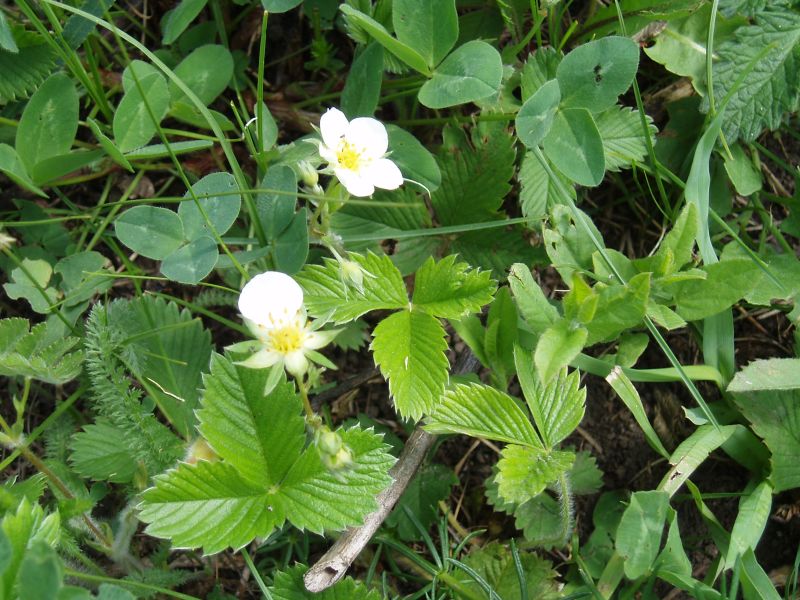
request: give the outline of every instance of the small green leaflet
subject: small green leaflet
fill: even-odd
[[[631,497],[630,503],[624,512],[617,531],[616,548],[619,554],[625,558],[624,569],[626,576],[631,579],[636,579],[646,574],[656,558],[660,547],[661,539],[669,505],[669,496],[665,491],[647,491],[635,492]]]
[[[311,593],[306,590],[303,577],[308,569],[305,565],[299,564],[284,571],[275,572],[273,585],[270,589],[273,600],[304,600],[312,597]],[[320,593],[312,594],[316,600],[380,600],[381,596],[377,591],[368,589],[364,584],[349,577],[347,577]]]
[[[53,384],[62,384],[78,376],[83,362],[83,354],[81,350],[71,351],[80,340],[74,337],[59,337],[55,340],[48,336],[48,326],[44,323],[37,324],[29,331],[29,321],[21,318],[0,319],[0,375],[7,377],[19,376],[29,377]]]
[[[504,500],[522,504],[544,491],[548,484],[555,482],[563,473],[569,471],[575,459],[575,454],[568,451],[550,450],[510,444],[503,449],[500,460],[497,464],[498,472],[496,478],[499,493]]]
[[[437,262],[430,256],[417,272],[412,300],[413,305],[423,311],[441,318],[458,318],[470,313],[479,312],[484,305],[490,303],[497,288],[496,284],[491,278],[490,272],[470,268],[468,264],[463,262],[456,262],[456,255],[451,255]]]
[[[426,313],[415,311],[400,311],[381,321],[374,331],[371,347],[374,354],[374,360],[389,383],[390,391],[398,411],[404,417],[417,420],[425,413],[430,413],[439,402],[443,394],[448,378],[449,362],[445,354],[448,347],[445,337],[445,331],[438,319]]]
[[[287,520],[297,527],[319,533],[354,525],[376,507],[374,496],[391,481],[387,473],[394,461],[380,437],[371,431],[354,428],[338,431],[354,455],[352,469],[332,472],[324,465],[315,446],[303,448],[305,437],[301,402],[289,383],[280,384],[264,398],[263,391],[269,372],[236,366],[227,358],[216,355],[212,359],[211,374],[205,378],[206,388],[199,417],[202,431],[221,459],[217,462],[183,463],[155,479],[155,486],[144,492],[140,518],[149,524],[147,530],[150,535],[171,539],[175,547],[192,548],[201,546],[208,555],[230,547],[238,549],[257,537],[264,537]]]
[[[328,319],[336,324],[351,321],[372,310],[389,309],[400,309],[408,306],[408,298],[405,284],[399,271],[388,256],[376,254],[370,251],[364,256],[352,253],[347,257],[361,266],[364,271],[363,291],[343,283],[339,265],[336,260],[326,259],[322,265],[308,265],[294,277],[304,289],[306,307],[310,315]]]

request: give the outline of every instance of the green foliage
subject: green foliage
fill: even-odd
[[[214,462],[201,460],[194,464],[184,463],[155,479],[155,486],[143,493],[140,518],[149,524],[147,530],[153,536],[170,538],[177,547],[202,547],[206,553],[216,553],[227,547],[240,548],[256,537],[266,536],[287,520],[298,528],[320,533],[356,524],[375,507],[374,495],[389,483],[387,471],[393,460],[376,434],[355,428],[339,432],[344,443],[353,453],[353,465],[341,471],[331,471],[323,463],[315,446],[306,447],[301,401],[288,384],[280,384],[265,397],[264,392],[268,371],[236,367],[229,359],[216,355],[212,360],[211,374],[207,376],[200,414],[201,430],[221,459]]]
[[[625,560],[624,567],[625,575],[632,579],[637,579],[649,571],[659,551],[669,500],[668,493],[661,491],[642,491],[633,493],[628,506],[623,514],[616,532],[616,549]]]
[[[139,61],[133,61],[123,74],[123,82],[128,81],[125,93],[114,114],[113,131],[117,148],[124,153],[145,146],[156,133],[158,125],[168,111],[170,98],[167,82],[161,73],[146,63]]]
[[[52,71],[55,65],[56,55],[52,48],[42,36],[29,31],[18,29],[12,29],[13,43],[17,48],[17,52],[10,50],[11,45],[8,40],[5,47],[0,48],[0,70],[4,75],[0,82],[0,104],[4,104],[27,96],[36,90]]]
[[[756,13],[753,24],[739,27],[730,39],[722,42],[714,49],[720,59],[714,63],[714,93],[719,102],[730,94],[730,100],[724,110],[723,131],[729,143],[739,138],[748,141],[755,139],[764,128],[777,129],[784,120],[784,114],[797,109],[800,71],[797,64],[800,59],[800,15],[784,7],[777,6]]]
[[[799,359],[769,359],[753,362],[738,373],[728,387],[728,391],[744,415],[752,424],[754,430],[763,440],[772,453],[771,463],[772,471],[770,478],[776,493],[800,486],[800,471],[796,458],[800,442],[800,404],[798,396],[800,385]]]
[[[373,332],[372,350],[375,362],[389,381],[390,392],[401,415],[414,420],[418,419],[425,413],[430,413],[442,397],[448,378],[449,363],[445,354],[448,346],[445,340],[445,332],[440,322],[430,314],[413,310],[405,310],[393,314],[380,322]]]
[[[18,318],[0,319],[0,375],[8,377],[28,377],[53,384],[62,384],[73,379],[79,375],[83,361],[83,351],[73,350],[80,340],[74,337],[59,337],[54,339],[48,324],[41,323],[30,328],[29,322],[25,319]]]
[[[458,478],[453,471],[442,465],[436,464],[423,466],[413,478],[385,523],[389,527],[395,529],[397,536],[404,541],[415,541],[421,539],[421,532],[407,513],[408,510],[422,526],[427,530],[440,514],[438,503],[446,499],[450,494],[452,487],[458,483]]]
[[[429,108],[436,109],[454,106],[483,99],[496,93],[501,83],[502,75],[502,61],[498,51],[484,41],[474,40],[462,45],[445,58],[443,62],[434,69],[431,79],[423,85],[419,92],[419,102]]]
[[[376,591],[371,591],[361,583],[347,577],[321,593],[313,594],[307,591],[304,586],[303,576],[308,568],[303,565],[297,565],[285,571],[280,571],[275,574],[274,584],[270,589],[270,593],[275,600],[305,600],[313,597],[322,600],[379,600],[380,594]]]
[[[452,255],[437,262],[431,257],[421,266],[416,275],[412,303],[418,309],[441,318],[455,318],[480,311],[481,307],[491,302],[497,285],[490,277],[490,272],[472,269],[465,263],[456,261],[456,256]]]
[[[434,69],[455,45],[459,31],[455,0],[444,0],[432,3],[424,0],[394,0],[392,8],[393,26],[399,40],[405,44],[416,49],[422,56],[430,68]]]
[[[85,366],[91,384],[95,411],[122,434],[116,439],[148,475],[160,472],[172,465],[182,452],[181,441],[161,423],[142,401],[142,392],[130,386],[121,355],[125,352],[128,335],[114,324],[113,317],[132,308],[126,301],[116,301],[106,308],[101,304],[95,305],[86,322],[86,335],[84,341],[86,355]],[[95,465],[90,469],[95,472],[104,469],[103,465]],[[78,457],[79,464],[86,464]]]
[[[522,503],[544,491],[547,486],[558,479],[561,474],[569,470],[576,456],[571,452],[547,450],[511,444],[503,449],[501,457],[497,464],[498,470],[496,478],[499,494],[504,500],[517,503]]]
[[[557,574],[550,562],[531,552],[519,552],[516,558],[510,549],[498,542],[492,542],[484,547],[471,552],[463,562],[488,583],[495,594],[501,598],[520,598],[524,600],[553,600],[560,597],[557,580]],[[460,577],[467,589],[481,597],[489,597],[481,586],[469,576],[461,575]],[[522,594],[520,579],[520,571],[525,583],[526,594]]]

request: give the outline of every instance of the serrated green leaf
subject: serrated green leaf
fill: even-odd
[[[753,430],[762,438],[772,453],[771,463],[772,467],[771,479],[776,493],[800,486],[800,465],[796,459],[800,450],[800,359],[767,359],[753,362],[736,374],[727,389],[742,413],[753,425]]]
[[[547,82],[556,78],[557,67],[562,58],[561,52],[551,46],[544,46],[529,55],[521,71],[521,89],[523,102],[527,101],[539,89]]]
[[[573,202],[578,198],[572,181],[550,165],[556,177],[560,179],[560,186],[548,173],[533,153],[527,152],[524,156],[517,178],[520,184],[520,190],[519,199],[523,215],[533,220],[539,220],[545,218],[549,210],[556,204],[565,204],[563,196],[562,190],[566,190]]]
[[[202,400],[203,408],[198,412],[199,430],[215,451],[246,479],[257,485],[276,485],[280,483],[305,445],[305,426],[301,414],[302,404],[291,383],[281,382],[265,398],[264,391],[270,370],[237,367],[229,360],[216,354],[212,357],[210,374],[204,377],[205,392]]]
[[[505,196],[511,189],[510,180],[514,172],[515,151],[513,138],[504,127],[499,127],[474,128],[469,136],[460,128],[446,127],[443,135],[446,141],[438,155],[442,178],[441,186],[430,198],[439,222],[443,225],[455,225],[496,219]]]
[[[586,389],[580,387],[580,375],[578,370],[568,374],[566,369],[561,369],[553,380],[542,382],[535,372],[532,358],[529,352],[518,345],[514,353],[518,378],[527,403],[542,440],[546,448],[552,448],[572,433],[583,418],[585,411]]]
[[[43,37],[32,32],[15,29],[15,41],[19,51],[16,53],[0,49],[0,72],[4,73],[0,81],[0,104],[8,103],[27,96],[39,87],[52,71],[55,65],[56,53]]]
[[[36,164],[48,158],[68,153],[75,138],[78,126],[78,114],[79,104],[77,91],[71,79],[63,73],[56,73],[47,79],[37,90],[26,105],[16,131],[15,146],[21,160],[31,175]]]
[[[176,304],[163,299],[144,296],[130,301],[125,310],[110,309],[114,323],[124,337],[126,351],[122,356],[125,363],[156,402],[165,416],[185,439],[190,439],[194,436],[195,412],[199,399],[203,373],[207,372],[211,355],[211,336],[202,323],[187,310],[181,310]]]
[[[193,548],[202,546],[206,554],[218,552],[229,546],[238,549],[258,536],[265,536],[286,521],[286,508],[280,498],[263,487],[249,483],[240,476],[232,465],[221,462],[200,461],[193,465],[182,463],[176,468],[154,478],[155,486],[145,491],[142,496],[139,518],[149,524],[146,531],[150,536],[170,538],[175,548]]]
[[[569,319],[562,318],[546,329],[542,334],[537,344],[534,356],[534,361],[539,375],[543,381],[548,382],[577,356],[585,345],[588,335],[588,331],[583,325],[576,325]]]
[[[30,502],[25,497],[20,503],[15,513],[7,513],[0,524],[0,539],[5,539],[5,543],[1,543],[5,557],[6,568],[0,573],[0,595],[4,598],[13,598],[17,597],[13,592],[15,583],[26,553],[27,548],[37,542],[41,542],[53,545],[57,543],[60,525],[59,513],[55,513],[45,516],[41,506]]]
[[[537,547],[549,548],[560,543],[563,536],[563,526],[561,522],[561,508],[557,500],[546,493],[543,493],[518,506],[513,512],[516,528],[522,531],[526,540],[535,543]]]
[[[71,351],[79,341],[76,337],[60,337],[54,340],[48,333],[48,326],[43,323],[36,325],[29,331],[29,323],[25,318],[0,319],[0,374],[7,377],[18,376],[30,377],[52,384],[61,384],[77,377],[81,370],[84,354],[79,350]]]
[[[30,600],[57,600],[63,583],[63,566],[57,553],[50,545],[43,541],[37,540],[30,544],[26,551],[20,567],[17,579],[17,586],[20,591],[25,593],[20,596]]]
[[[93,424],[84,426],[83,431],[75,434],[70,443],[70,464],[78,474],[87,478],[114,483],[127,483],[132,480],[137,467],[128,447],[119,441],[124,438],[125,433],[101,418]]]
[[[313,594],[305,589],[303,577],[308,569],[305,565],[298,564],[285,571],[279,571],[275,573],[273,586],[270,590],[274,600],[309,600]],[[314,593],[313,598],[320,600],[379,600],[381,596],[376,590],[369,590],[364,584],[349,577],[346,577],[334,585],[319,593]]]
[[[622,516],[616,535],[616,548],[620,555],[625,559],[624,566],[625,575],[631,579],[636,579],[646,574],[650,569],[658,554],[667,511],[669,504],[669,495],[662,491],[644,491],[633,493],[629,504]]]
[[[465,262],[456,262],[456,255],[451,255],[437,262],[431,257],[421,266],[416,275],[412,302],[415,307],[440,318],[460,318],[469,313],[480,312],[481,308],[491,301],[497,286],[491,278],[489,272],[472,269]]]
[[[436,407],[426,421],[425,429],[433,433],[458,433],[537,448],[541,448],[542,444],[525,413],[514,398],[492,387],[481,384],[457,384],[446,391],[443,399]]]
[[[509,501],[520,503],[525,502],[544,491],[548,485],[558,480],[560,476],[571,468],[575,458],[574,452],[551,450],[511,444],[502,449],[501,458],[497,463],[498,471],[496,479],[500,496]]]
[[[641,273],[629,279],[626,285],[610,285],[596,284],[593,289],[599,291],[597,308],[593,319],[587,324],[588,334],[585,346],[590,346],[598,342],[616,339],[623,331],[639,326],[644,318],[650,293],[650,273]]]
[[[576,495],[589,495],[594,494],[600,490],[603,486],[603,473],[597,466],[596,459],[588,452],[582,451],[576,453],[575,460],[569,473],[569,477],[572,493]]]
[[[308,265],[295,276],[305,293],[305,305],[310,315],[317,317],[325,317],[336,323],[344,323],[355,319],[372,310],[391,309],[399,309],[407,307],[409,302],[405,285],[401,275],[388,256],[368,252],[365,256],[351,253],[347,256],[364,268],[363,290],[343,284],[338,262],[327,258],[322,265]]]
[[[606,170],[614,172],[643,161],[647,155],[646,135],[652,137],[658,132],[650,117],[646,115],[647,129],[647,135],[643,130],[640,114],[637,110],[626,107],[615,106],[595,116],[595,121],[603,143]]]
[[[390,392],[394,400],[396,409],[403,417],[417,420],[425,413],[430,413],[441,400],[448,377],[449,362],[445,354],[448,346],[445,337],[445,331],[438,319],[428,314],[415,311],[400,311],[381,321],[373,332],[372,350],[375,362],[389,383]]]
[[[720,43],[714,50],[719,59],[714,63],[713,74],[714,90],[718,103],[731,92],[730,100],[725,108],[722,129],[729,144],[740,138],[746,141],[752,141],[766,128],[775,130],[783,123],[785,113],[797,110],[800,85],[800,45],[800,15],[792,11],[777,7],[756,14],[754,24],[738,28],[731,39]],[[739,78],[749,70],[743,82]]]
[[[459,235],[449,244],[448,251],[457,254],[470,265],[491,271],[494,277],[503,277],[511,264],[517,261],[524,261],[529,264],[540,263],[546,260],[540,248],[534,248],[528,239],[526,230],[520,225],[499,230],[486,229],[472,231]]]
[[[506,599],[541,600],[554,600],[560,597],[557,573],[550,562],[531,552],[519,552],[519,566],[517,566],[513,553],[505,546],[495,541],[477,550],[473,550],[464,560],[464,564],[470,567],[490,585],[497,597]],[[456,571],[457,575],[467,590],[482,597],[485,592],[471,577]],[[527,593],[523,596],[520,587],[520,577],[518,569],[521,569]]]
[[[246,481],[230,463],[200,461],[193,465],[185,463],[155,478],[155,486],[145,491],[142,496],[140,519],[148,523],[147,534],[171,539],[175,547],[192,548],[201,546],[208,555],[229,547],[240,548],[256,537],[265,537],[287,520],[300,529],[306,529],[320,534],[327,530],[340,530],[357,523],[376,507],[375,495],[391,481],[387,473],[394,460],[386,451],[380,437],[371,432],[354,428],[340,433],[343,441],[352,451],[353,463],[350,469],[331,472],[323,463],[315,446],[308,447],[294,463],[278,485],[269,485],[265,480],[257,484]]]

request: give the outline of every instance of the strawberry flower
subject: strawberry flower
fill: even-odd
[[[322,116],[320,122],[320,132],[322,139],[319,145],[319,151],[322,158],[327,161],[332,172],[352,196],[363,197],[372,195],[376,188],[391,190],[398,188],[403,182],[403,176],[396,164],[385,157],[388,149],[388,135],[383,124],[373,118],[361,117],[348,121],[344,113],[335,108],[330,108]]]
[[[256,338],[256,342],[246,342],[234,345],[229,349],[255,351],[250,357],[238,364],[250,368],[265,368],[281,365],[296,378],[302,378],[309,369],[309,355],[314,361],[326,360],[315,351],[331,342],[339,330],[316,331],[312,323],[308,321],[303,303],[303,291],[293,278],[280,272],[268,271],[252,278],[241,291],[238,303],[239,310],[247,326]]]

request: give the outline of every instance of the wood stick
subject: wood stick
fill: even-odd
[[[305,574],[304,581],[307,590],[315,593],[323,591],[338,582],[345,574],[353,562],[377,531],[405,490],[433,444],[436,437],[426,432],[418,425],[406,443],[397,462],[389,472],[393,479],[392,484],[377,496],[378,509],[366,517],[363,525],[346,530],[330,548]],[[454,374],[463,374],[474,371],[478,365],[477,359],[467,350],[459,360],[454,369]]]

